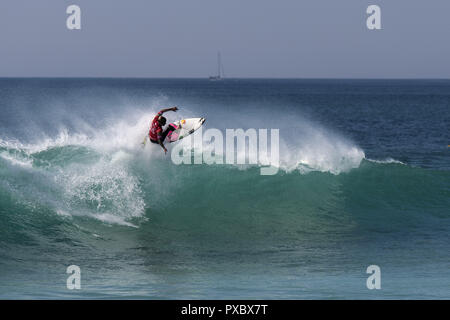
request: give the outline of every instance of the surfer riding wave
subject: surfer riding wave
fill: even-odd
[[[163,127],[166,123],[166,118],[161,115],[168,111],[172,111],[176,112],[178,109],[179,108],[175,107],[164,109],[159,111],[152,121],[150,127],[149,134],[149,138],[152,143],[159,144],[163,149],[166,154],[167,150],[164,145],[164,141],[168,134],[177,129],[170,124],[169,124],[167,128],[163,131]]]

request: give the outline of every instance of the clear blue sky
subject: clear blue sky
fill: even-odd
[[[450,78],[450,0],[221,0],[0,0],[0,77],[18,76],[179,77],[206,77],[216,72],[216,51],[221,50],[226,75],[230,77],[369,78]],[[371,4],[378,4],[382,10],[382,31],[369,31],[366,27],[366,7]],[[82,30],[72,32],[66,28],[66,8],[72,4],[80,5],[82,12]]]

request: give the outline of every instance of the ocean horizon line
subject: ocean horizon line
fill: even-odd
[[[433,81],[437,80],[442,81],[450,80],[450,78],[428,77],[418,78],[386,77],[388,78],[374,77],[370,78],[360,77],[227,77],[214,81],[233,80],[370,80],[405,80],[409,81],[422,80],[429,80]],[[141,77],[125,76],[121,77],[117,76],[73,76],[0,76],[0,79],[120,79],[165,80],[211,80],[207,77]]]

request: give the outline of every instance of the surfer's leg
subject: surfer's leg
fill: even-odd
[[[162,141],[164,141],[167,136],[170,132],[174,131],[176,129],[170,124],[169,124],[165,131],[162,134]]]

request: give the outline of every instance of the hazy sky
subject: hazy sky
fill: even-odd
[[[216,73],[216,51],[221,50],[226,76],[231,77],[366,78],[450,78],[450,0],[442,0],[209,0],[0,0],[0,77],[9,76],[188,77],[205,77]],[[381,7],[382,30],[369,31],[366,26],[366,8],[373,3]],[[71,3],[81,7],[82,30],[68,30],[66,26],[66,9]]]

